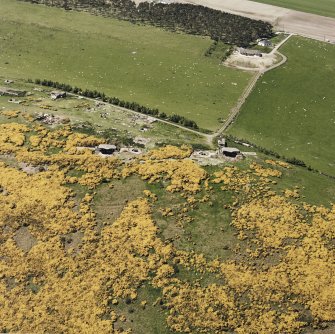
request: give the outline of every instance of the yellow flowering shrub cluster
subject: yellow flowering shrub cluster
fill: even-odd
[[[291,169],[291,166],[287,163],[283,161],[276,160],[272,160],[268,159],[269,160],[265,160],[265,163],[269,164],[275,167],[280,167],[288,169]]]
[[[175,146],[167,145],[167,146],[157,149],[151,151],[146,154],[146,158],[154,160],[171,159],[169,158],[179,159],[188,158],[192,154],[192,150],[191,147],[187,146],[184,145],[179,148]]]
[[[16,118],[20,115],[20,111],[16,110],[3,110],[2,112],[1,110],[1,115],[5,116],[10,119],[11,118]]]
[[[232,223],[238,230],[245,231],[251,230],[255,232],[255,242],[264,247],[270,247],[277,248],[282,246],[284,241],[289,238],[298,239],[306,226],[306,223],[301,215],[297,206],[289,202],[283,197],[275,195],[276,196],[267,197],[253,200],[241,206],[233,215]]]
[[[8,123],[4,124],[0,124],[0,154],[8,154],[13,153],[19,150],[19,147],[23,145],[25,141],[25,133],[29,131],[29,129],[26,125],[14,123]]]
[[[43,236],[44,240],[38,239],[37,243],[27,254],[17,248],[13,238],[9,237],[0,247],[2,254],[6,254],[6,261],[1,261],[0,272],[3,281],[0,286],[2,293],[0,300],[2,311],[0,315],[0,321],[1,325],[13,331],[41,333],[45,331],[75,333],[119,333],[118,329],[113,331],[113,324],[118,318],[117,314],[109,307],[109,301],[119,297],[125,297],[136,298],[136,290],[143,280],[146,280],[151,269],[155,269],[159,259],[157,255],[149,255],[149,250],[155,246],[159,247],[160,243],[155,243],[156,228],[148,214],[150,210],[146,201],[138,200],[129,204],[115,224],[105,227],[101,232],[101,238],[97,237],[96,233],[92,227],[79,226],[85,233],[80,253],[75,254],[70,250],[66,250],[59,237],[49,237]],[[6,283],[12,279],[14,287],[9,289]],[[36,290],[29,289],[28,283],[34,286]],[[34,224],[43,224],[39,220]],[[33,281],[29,282],[29,277],[33,277]],[[82,215],[88,215],[89,211]]]
[[[216,184],[223,184],[221,187],[222,190],[232,190],[236,192],[242,191],[247,192],[251,189],[251,184],[255,181],[254,177],[249,173],[240,171],[237,167],[233,166],[234,167],[224,167],[222,171],[216,172],[214,174],[215,178],[211,181]]]
[[[70,127],[65,127],[52,131],[40,125],[33,126],[33,130],[36,134],[31,135],[29,138],[30,145],[35,148],[45,153],[50,147],[57,148],[63,148],[65,145],[65,138],[68,138],[67,141],[70,139],[67,137],[71,135],[71,131]]]
[[[182,191],[194,193],[200,190],[201,181],[205,179],[207,175],[204,169],[191,160],[187,159],[168,159],[163,161],[149,160],[145,160],[141,162],[137,161],[126,166],[122,171],[123,178],[135,174],[140,175],[142,179],[152,183],[159,180],[170,181],[170,183],[165,189],[170,192]]]
[[[85,185],[92,189],[98,185],[104,180],[108,180],[118,176],[117,166],[119,165],[119,161],[114,157],[102,159],[88,148],[104,142],[106,140],[83,134],[72,133],[71,128],[67,126],[52,131],[40,125],[35,125],[30,128],[26,125],[10,123],[0,125],[0,153],[14,153],[18,162],[22,162],[36,166],[47,166],[48,170],[57,171],[65,176],[63,182]],[[67,174],[71,171],[77,171],[81,172],[81,176],[71,176]],[[27,136],[31,131],[32,133],[27,141],[30,146],[23,146]],[[52,149],[56,150],[54,154],[47,154]],[[84,149],[80,148],[84,145]]]
[[[282,174],[283,173],[278,170],[269,168],[265,168],[259,164],[257,163],[252,163],[250,166],[251,169],[254,170],[256,175],[259,176],[267,178],[268,177],[281,177]]]
[[[105,139],[98,138],[94,136],[89,136],[85,134],[79,133],[71,133],[66,141],[65,150],[70,150],[77,147],[92,147],[97,146],[106,142]]]
[[[174,284],[171,284],[163,289],[163,295],[169,308],[169,313],[167,320],[170,328],[178,332],[192,333],[193,332],[207,332],[208,330],[221,331],[236,326],[241,320],[235,312],[236,306],[234,302],[234,298],[231,291],[224,286],[215,284],[211,284],[203,288],[198,284],[193,285],[178,281]]]
[[[126,164],[115,158],[102,158],[85,148],[103,143],[103,139],[73,132],[69,126],[52,130],[37,124],[24,125],[9,123],[0,125],[0,154],[12,154],[17,161],[29,165],[46,167],[32,174],[0,162],[0,331],[44,333],[131,333],[131,328],[122,331],[119,324],[129,327],[131,323],[118,307],[120,301],[126,298],[131,301],[139,298],[139,288],[145,283],[161,291],[161,303],[165,306],[166,324],[173,332],[194,333],[221,333],[229,331],[239,334],[297,334],[310,322],[316,326],[321,321],[335,321],[335,258],[333,241],[335,236],[335,206],[329,208],[301,203],[297,189],[288,189],[280,194],[273,191],[273,178],[281,178],[281,171],[254,162],[246,171],[235,167],[225,167],[211,175],[189,158],[191,151],[188,147],[177,148],[170,146],[152,151]],[[103,182],[136,174],[149,183],[159,181],[170,196],[179,191],[180,211],[159,207],[165,220],[180,219],[191,224],[192,218],[186,215],[188,208],[200,205],[210,208],[211,198],[214,192],[232,193],[233,205],[227,206],[231,217],[231,226],[236,236],[236,248],[232,249],[232,257],[225,260],[218,258],[209,259],[201,253],[179,249],[172,243],[161,239],[160,230],[153,219],[153,209],[160,199],[153,191],[144,190],[143,196],[125,204],[121,214],[113,223],[98,221],[93,204],[96,194],[89,190],[97,187]],[[70,184],[78,184],[87,188],[87,194],[78,199],[70,188]],[[18,239],[23,230],[30,236],[31,243],[23,247]],[[178,274],[180,268],[197,276],[192,278]],[[81,236],[76,245],[70,240],[75,233]],[[271,162],[266,165],[288,168],[278,162]],[[144,300],[139,303],[144,310],[148,302]]]
[[[298,189],[290,190],[292,189],[285,189],[284,192],[284,196],[288,198],[298,198],[300,197]]]
[[[67,188],[60,186],[63,182],[64,176],[61,172],[48,171],[43,173],[38,173],[34,175],[28,175],[13,168],[8,168],[2,162],[0,165],[0,185],[3,189],[1,198],[0,217],[0,226],[9,228],[15,230],[22,226],[29,225],[32,233],[37,237],[41,239],[62,233],[67,233],[79,226],[87,226],[86,222],[73,211],[74,203],[71,199],[71,191]],[[34,225],[35,221],[40,223]]]

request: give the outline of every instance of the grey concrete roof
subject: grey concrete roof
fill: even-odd
[[[98,147],[99,149],[112,150],[114,149],[115,151],[116,147],[115,145],[105,144],[100,144]]]
[[[222,147],[221,150],[223,152],[235,153],[239,153],[240,151],[239,149],[230,147]]]

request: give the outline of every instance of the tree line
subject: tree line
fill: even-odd
[[[158,108],[152,108],[141,105],[136,102],[125,101],[116,97],[108,97],[105,93],[95,90],[83,89],[66,84],[44,79],[43,80],[39,79],[33,80],[28,78],[28,82],[33,83],[44,86],[51,87],[71,93],[90,98],[103,100],[103,102],[110,103],[114,105],[135,111],[143,114],[148,115],[165,120],[193,129],[200,130],[196,122],[192,120],[188,119],[183,116],[176,114],[168,115],[164,112],[160,112]]]
[[[199,5],[172,3],[171,4],[142,2],[138,6],[131,0],[26,0],[22,0],[34,3],[40,3],[51,6],[61,7],[65,9],[83,10],[88,11],[94,14],[109,17],[113,17],[139,24],[148,24],[160,27],[172,31],[181,31],[189,34],[196,35],[208,36],[215,40],[220,40],[227,44],[246,47],[259,38],[268,38],[273,36],[272,28],[271,24],[260,20],[256,20],[224,12]]]

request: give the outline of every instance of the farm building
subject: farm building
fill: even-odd
[[[270,40],[264,39],[262,41],[261,39],[258,43],[259,46],[268,47],[272,46],[272,44]]]
[[[227,157],[231,157],[234,158],[240,154],[240,150],[236,148],[228,147],[221,147],[220,149],[220,153],[224,154],[223,155]]]
[[[52,91],[50,94],[51,99],[54,100],[61,98],[65,98],[66,96],[66,92],[58,91]]]
[[[114,153],[117,149],[115,145],[105,144],[100,144],[98,147],[98,151],[103,154],[106,155],[110,155]]]
[[[0,96],[10,96],[21,97],[25,96],[27,92],[25,91],[14,89],[9,88],[5,87],[0,87]]]
[[[238,52],[242,55],[249,56],[255,56],[262,57],[262,55],[261,51],[257,50],[241,48],[238,48]]]

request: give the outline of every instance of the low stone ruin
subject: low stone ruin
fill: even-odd
[[[21,97],[25,96],[27,92],[22,90],[14,89],[6,87],[0,87],[0,96],[10,96]]]
[[[66,118],[56,115],[44,113],[40,113],[36,115],[34,119],[48,125],[63,124],[68,123],[69,120]]]
[[[62,98],[66,98],[66,92],[58,91],[52,91],[50,94],[51,99],[54,100]]]
[[[134,143],[139,144],[145,146],[150,142],[150,139],[148,138],[139,137],[135,137],[134,139]]]

